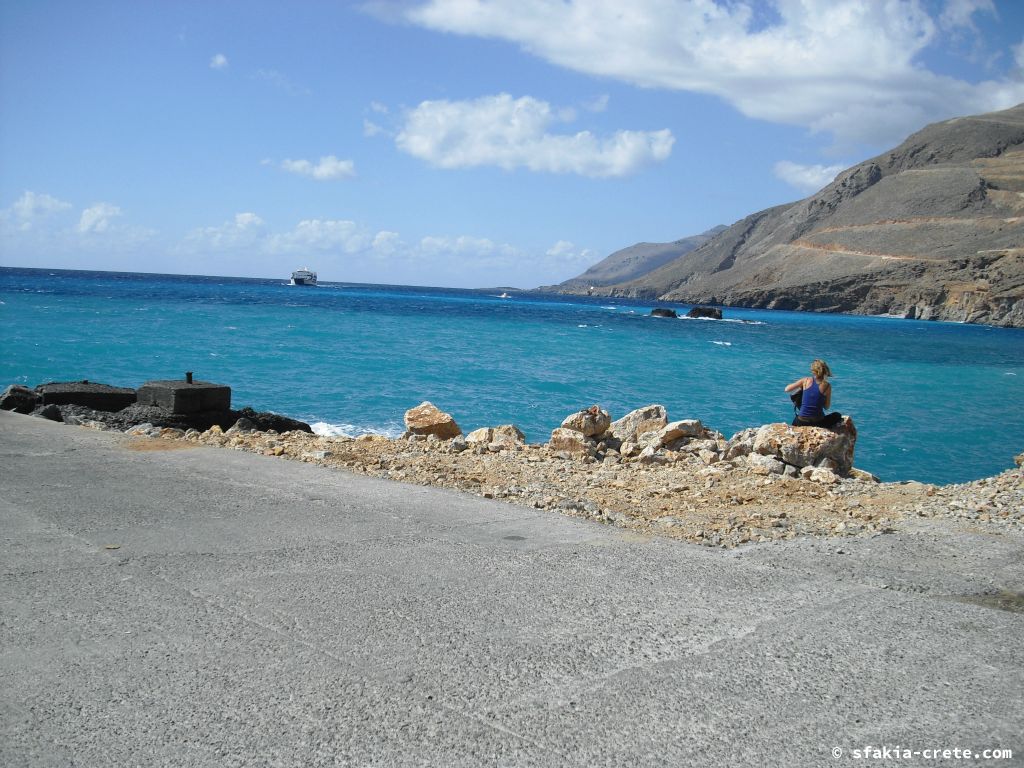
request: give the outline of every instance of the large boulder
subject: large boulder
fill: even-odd
[[[36,389],[42,405],[77,405],[98,411],[111,412],[120,411],[136,402],[136,391],[131,388],[117,387],[83,380],[75,382],[54,382],[38,385]]]
[[[21,385],[11,384],[0,396],[0,409],[5,410],[13,411],[24,414],[28,414],[34,411],[39,404],[40,399],[37,393],[30,389]]]
[[[252,425],[252,429],[264,432],[271,430],[281,433],[291,431],[297,431],[312,433],[312,428],[307,423],[271,412],[256,412],[250,407],[245,407],[240,410],[232,411],[237,419],[247,419]]]
[[[676,310],[669,308],[653,308],[650,314],[655,317],[677,318],[678,314]]]
[[[491,447],[495,449],[516,449],[526,444],[525,434],[514,425],[509,424],[496,427],[485,427],[473,431],[466,436],[466,443],[473,445],[482,445]]]
[[[32,411],[31,415],[34,416],[57,422],[63,422],[63,416],[60,410],[60,406],[51,404],[44,406],[39,406]]]
[[[725,453],[726,460],[750,455],[753,451],[753,447],[759,428],[753,427],[742,430],[734,435],[728,442]]]
[[[631,411],[621,418],[611,423],[608,430],[610,437],[622,443],[628,442],[637,443],[643,435],[657,432],[667,425],[667,413],[665,407],[659,404],[653,404]]]
[[[561,428],[576,431],[587,437],[596,437],[605,433],[611,425],[611,419],[609,413],[595,405],[588,408],[569,415],[562,421]]]
[[[435,435],[440,439],[449,439],[462,435],[461,430],[451,415],[443,412],[426,400],[418,406],[407,411],[404,415],[404,421],[408,432],[414,435]]]
[[[676,421],[665,425],[657,434],[657,445],[665,446],[685,438],[689,439],[700,438],[704,438],[706,431],[703,425],[699,420],[690,419]]]
[[[835,431],[818,427],[794,427],[780,422],[762,426],[757,432],[752,447],[754,453],[775,457],[787,464],[800,468],[807,467],[829,466],[842,475],[848,474],[853,466],[856,432],[849,417],[845,417]]]
[[[561,427],[553,430],[548,445],[551,450],[561,452],[578,455],[588,455],[594,453],[596,446],[593,440],[577,430]]]

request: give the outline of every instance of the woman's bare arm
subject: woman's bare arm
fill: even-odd
[[[785,387],[785,392],[789,393],[797,390],[805,388],[804,384],[806,380],[806,377],[798,380]]]

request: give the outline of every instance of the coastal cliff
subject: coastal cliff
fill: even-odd
[[[899,147],[841,172],[832,183],[807,199],[757,212],[730,226],[700,246],[637,278],[586,290],[593,294],[744,307],[881,315],[1024,327],[1024,104],[1008,110],[936,123],[912,135]],[[566,293],[580,293],[579,276],[554,288]]]

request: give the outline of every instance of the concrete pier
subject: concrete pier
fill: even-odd
[[[640,536],[609,526],[434,488],[385,482],[288,460],[96,431],[0,411],[0,765],[11,766],[479,766],[848,766],[887,761],[853,758],[865,747],[1013,749],[1017,762],[1024,751],[1024,614],[1011,595],[1022,592],[1022,536],[994,535],[944,520],[920,520],[897,533],[863,538],[809,539],[723,551]]]

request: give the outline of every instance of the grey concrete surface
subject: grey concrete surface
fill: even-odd
[[[798,541],[723,551],[634,535],[619,529],[446,491],[382,482],[294,462],[211,448],[139,451],[124,437],[0,411],[0,764],[7,766],[799,766],[887,764],[884,760],[856,760],[852,751],[866,747],[1012,749],[1018,765],[1024,750],[1024,613],[997,609],[983,594],[1024,591],[1024,548],[1020,537],[974,532],[935,522],[876,538]],[[921,757],[900,764],[937,765]]]

